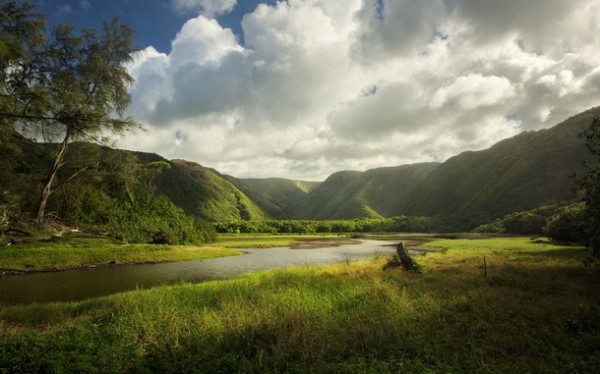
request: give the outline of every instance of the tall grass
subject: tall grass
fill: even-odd
[[[528,239],[514,239],[503,242],[477,241],[434,242],[429,244],[445,247],[446,253],[428,254],[418,260],[428,271],[419,276],[396,269],[382,270],[386,259],[317,267],[300,267],[254,274],[230,280],[162,287],[73,303],[0,307],[0,372],[378,372],[600,372],[600,277],[597,269],[582,269],[580,262],[587,254],[583,249],[529,243]],[[494,259],[487,277],[482,272],[481,255]]]
[[[86,265],[105,265],[111,263],[118,264],[193,260],[235,255],[240,253],[234,250],[220,247],[208,247],[185,245],[122,244],[105,239],[74,238],[55,242],[40,242],[0,247],[0,269],[9,270],[42,270],[71,268]]]

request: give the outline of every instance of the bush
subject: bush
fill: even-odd
[[[489,223],[481,225],[471,231],[471,232],[476,233],[480,233],[499,234],[504,233],[506,232],[506,228],[504,225],[503,220],[499,219],[497,219]]]
[[[564,208],[558,213],[549,219],[545,230],[547,235],[550,237],[553,242],[587,244],[586,226],[587,224],[585,216],[585,205],[581,203],[568,206]]]
[[[546,218],[532,211],[527,211],[525,212],[519,212],[508,215],[503,220],[503,225],[507,233],[522,235],[538,235],[544,233],[544,228],[546,225]]]
[[[213,227],[202,222],[198,219],[188,215],[163,196],[155,196],[149,195],[137,201],[133,205],[129,202],[124,200],[116,201],[111,210],[109,222],[106,226],[108,234],[126,242],[140,242],[145,243],[168,244],[200,243],[214,241],[216,234]]]

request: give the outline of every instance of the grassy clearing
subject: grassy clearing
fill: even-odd
[[[0,246],[0,269],[6,270],[25,271],[73,268],[85,265],[105,265],[110,263],[119,264],[193,260],[235,255],[240,253],[226,248],[214,247],[158,245],[136,244],[120,244],[107,239],[71,238],[54,242],[43,242],[22,244],[15,246]]]
[[[419,277],[396,269],[382,271],[386,259],[318,267],[304,267],[254,274],[230,280],[172,286],[132,292],[75,303],[0,307],[0,372],[352,372],[591,372],[600,372],[600,274],[597,269],[584,269],[580,265],[587,252],[580,248],[560,247],[518,239],[435,241],[427,244],[446,248],[445,253],[431,253],[417,260],[429,270]],[[482,258],[491,259],[487,277],[483,277]]]

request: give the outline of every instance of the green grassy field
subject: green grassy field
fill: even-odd
[[[89,265],[127,264],[134,263],[179,261],[205,259],[226,256],[239,255],[238,251],[226,248],[213,246],[179,246],[144,244],[125,244],[113,242],[109,239],[71,238],[48,242],[25,243],[13,246],[0,246],[0,269],[16,271],[41,271],[46,270],[72,268]]]
[[[171,286],[126,293],[74,303],[0,307],[0,372],[205,372],[374,372],[449,372],[506,373],[527,372],[600,373],[600,273],[598,268],[582,268],[581,261],[589,254],[585,249],[532,242],[524,237],[480,240],[436,240],[426,244],[446,249],[417,258],[426,270],[421,276],[394,269],[382,270],[386,258],[318,267],[301,267],[260,273],[229,280]],[[482,266],[484,255],[487,263],[487,277]]]
[[[184,245],[126,244],[120,243],[107,238],[85,238],[79,237],[57,238],[47,241],[34,241],[11,246],[0,246],[0,270],[9,271],[39,271],[74,268],[92,265],[125,264],[155,262],[169,262],[206,259],[240,254],[235,248],[253,248],[284,247],[294,245],[308,240],[335,241],[341,239],[340,235],[258,235],[221,235],[216,242],[202,246]]]

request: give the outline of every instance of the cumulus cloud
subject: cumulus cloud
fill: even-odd
[[[398,0],[290,0],[272,5],[262,4],[242,19],[243,43],[211,17],[235,6],[235,1],[179,1],[181,8],[205,13],[190,19],[173,39],[171,54],[160,53],[151,47],[137,53],[129,69],[135,80],[131,113],[149,129],[143,136],[123,139],[122,146],[156,152],[166,157],[190,159],[239,177],[264,177],[277,176],[318,180],[337,170],[369,168],[432,160],[441,161],[462,151],[480,149],[520,132],[552,126],[572,115],[600,103],[600,0],[549,0],[543,4],[533,0],[434,0],[430,1]]]
[[[179,13],[182,14],[194,13],[203,15],[210,18],[231,12],[235,7],[237,3],[237,0],[172,0],[172,5],[174,10]]]
[[[439,88],[431,97],[431,109],[437,109],[448,105],[463,110],[471,110],[479,107],[500,104],[515,95],[511,82],[506,77],[491,76],[485,77],[478,74],[471,73],[468,75],[459,77],[450,85]]]

